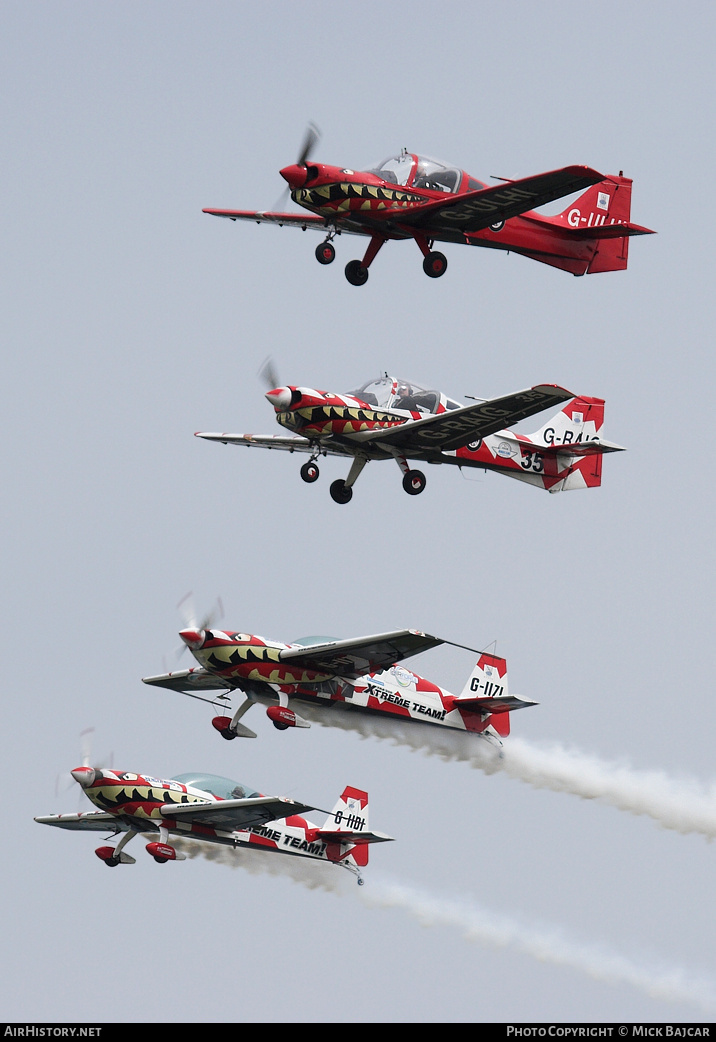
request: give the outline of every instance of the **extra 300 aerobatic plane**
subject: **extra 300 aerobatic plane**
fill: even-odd
[[[180,631],[180,636],[201,666],[144,678],[145,683],[185,693],[222,709],[211,724],[226,739],[257,736],[240,720],[255,701],[267,705],[266,714],[277,729],[311,726],[309,721],[288,704],[299,702],[303,711],[319,724],[361,730],[356,713],[382,719],[380,735],[390,735],[394,725],[408,722],[451,728],[487,739],[499,749],[502,738],[510,733],[509,711],[537,704],[509,693],[506,659],[482,652],[460,695],[454,695],[398,664],[414,655],[443,644],[465,647],[412,629],[345,640],[312,637],[285,644],[254,635],[198,626]],[[238,689],[247,696],[232,715],[227,714],[230,691]],[[206,691],[223,692],[212,699],[202,696]]]
[[[576,275],[626,269],[629,236],[651,234],[651,230],[630,222],[632,180],[622,176],[604,175],[586,166],[571,166],[517,180],[499,179],[502,183],[490,187],[453,165],[403,150],[367,172],[311,162],[310,154],[319,137],[314,129],[309,129],[296,162],[279,171],[290,188],[292,200],[311,214],[206,208],[203,212],[230,219],[314,229],[327,235],[314,253],[321,264],[328,265],[335,259],[334,237],[344,232],[367,236],[371,239],[361,260],[350,260],[344,272],[351,285],[362,286],[368,279],[369,267],[387,240],[413,239],[421,251],[425,273],[434,279],[443,275],[448,265],[445,255],[433,249],[435,241],[484,247],[517,253]],[[579,191],[584,193],[555,217],[534,213],[536,208]]]
[[[464,406],[436,390],[430,390],[386,374],[347,394],[336,394],[307,387],[286,386],[274,387],[266,393],[280,425],[295,433],[289,436],[196,432],[198,437],[223,443],[307,453],[311,457],[299,470],[304,481],[311,483],[319,477],[318,456],[330,454],[353,458],[347,478],[334,481],[329,490],[335,502],[346,504],[352,497],[353,485],[369,460],[394,459],[403,473],[403,489],[412,496],[422,492],[427,481],[422,471],[409,467],[408,460],[496,471],[552,492],[600,486],[603,454],[623,448],[600,438],[604,414],[604,399],[577,396],[557,385],[538,385],[512,394]],[[507,427],[562,402],[569,402],[539,430],[530,436],[512,433]],[[269,365],[268,376],[276,377]]]
[[[102,845],[94,852],[109,867],[136,862],[123,849],[136,834],[159,833],[159,839],[146,843],[146,850],[159,864],[187,857],[168,842],[169,834],[227,846],[292,855],[332,863],[352,871],[362,885],[360,869],[368,863],[368,844],[393,839],[382,833],[370,831],[368,821],[368,793],[348,786],[330,813],[291,799],[266,796],[236,781],[209,774],[182,774],[167,780],[134,773],[96,768],[85,764],[70,772],[98,811],[35,817],[37,822],[66,829],[124,834],[115,846]],[[323,825],[315,825],[302,816],[307,810],[329,815]]]

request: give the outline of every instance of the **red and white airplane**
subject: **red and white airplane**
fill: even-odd
[[[310,154],[319,137],[310,127],[296,162],[279,171],[289,186],[292,200],[310,213],[272,212],[205,208],[203,212],[224,218],[315,229],[327,236],[314,252],[319,263],[327,265],[335,259],[334,238],[344,232],[370,237],[363,259],[350,261],[344,271],[351,285],[362,286],[368,279],[369,269],[379,250],[389,240],[413,239],[423,255],[424,272],[433,279],[443,275],[448,265],[445,255],[433,249],[435,242],[464,244],[517,253],[576,275],[627,269],[629,236],[651,234],[651,229],[630,223],[632,179],[604,174],[585,166],[571,166],[517,180],[499,179],[502,183],[490,187],[451,164],[403,150],[367,172],[310,162]],[[555,217],[536,213],[534,209],[577,192],[584,192]]]
[[[199,667],[143,678],[145,684],[168,688],[210,703],[222,711],[211,723],[225,739],[257,736],[240,720],[255,701],[267,705],[266,714],[277,729],[311,726],[306,716],[323,725],[350,728],[358,724],[355,713],[368,714],[388,722],[440,726],[474,734],[500,747],[502,738],[510,733],[509,711],[537,704],[509,693],[506,659],[482,652],[460,695],[452,694],[399,664],[410,657],[442,644],[460,645],[411,629],[345,640],[311,637],[286,644],[245,633],[229,632],[197,625],[180,631],[180,637],[199,663]],[[231,691],[238,689],[247,696],[232,715],[228,715]],[[206,691],[222,691],[218,697],[204,698]],[[299,702],[303,716],[291,707]]]
[[[197,437],[222,443],[306,453],[311,457],[299,470],[304,481],[311,483],[319,477],[318,458],[329,454],[353,458],[347,478],[334,481],[329,490],[335,502],[346,504],[352,497],[354,484],[368,461],[394,459],[403,473],[403,489],[410,495],[420,494],[426,486],[425,473],[409,466],[408,460],[496,471],[551,492],[600,486],[603,453],[621,451],[622,447],[600,438],[604,415],[604,399],[579,396],[557,385],[539,385],[507,395],[464,406],[440,392],[385,374],[344,395],[302,386],[272,386],[265,396],[275,409],[277,423],[295,433],[290,436],[196,432]],[[515,434],[507,427],[564,401],[564,407],[532,435]],[[270,364],[261,371],[276,377]]]
[[[361,868],[368,864],[368,844],[392,840],[390,836],[369,830],[367,792],[347,786],[330,813],[292,799],[267,796],[233,780],[208,774],[182,774],[170,779],[160,779],[147,775],[97,768],[85,764],[70,772],[98,811],[35,817],[36,822],[71,830],[124,834],[114,846],[102,845],[94,852],[109,867],[136,862],[124,849],[136,834],[159,833],[159,838],[146,844],[146,850],[159,864],[187,857],[168,842],[169,834],[232,847],[271,852],[329,862],[350,870],[362,885]],[[323,825],[316,825],[302,816],[309,810],[328,815]]]

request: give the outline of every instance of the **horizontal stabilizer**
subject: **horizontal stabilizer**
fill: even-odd
[[[394,841],[394,837],[388,835],[380,832],[353,832],[345,830],[331,830],[319,829],[317,833],[317,837],[324,842],[339,843],[345,844],[349,843],[356,844],[366,844],[378,842]]]
[[[609,452],[626,451],[626,447],[601,439],[595,439],[590,441],[576,442],[566,442],[562,444],[553,444],[539,447],[539,453],[545,456],[554,456],[565,453],[574,456],[582,456],[599,455]]]
[[[487,713],[503,713],[531,706],[538,705],[536,701],[526,700],[514,695],[490,697],[456,697],[453,704],[455,708]]]
[[[606,224],[594,227],[582,227],[569,230],[571,237],[581,239],[613,239],[639,235],[656,234],[653,230],[631,223],[616,223],[608,225]]]

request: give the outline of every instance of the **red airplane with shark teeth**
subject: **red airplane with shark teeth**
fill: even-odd
[[[296,162],[279,171],[289,187],[292,200],[310,213],[273,212],[205,208],[203,212],[225,218],[314,229],[327,235],[314,252],[318,261],[326,266],[335,260],[334,237],[344,232],[370,237],[362,259],[349,261],[344,271],[351,285],[364,285],[377,253],[388,240],[413,239],[423,255],[423,269],[430,278],[439,278],[447,269],[447,257],[433,248],[436,242],[464,244],[517,253],[576,275],[626,269],[630,236],[652,234],[652,230],[630,222],[632,180],[620,175],[604,175],[589,167],[574,165],[516,180],[500,179],[501,183],[489,187],[456,166],[405,150],[365,172],[310,161],[310,154],[320,135],[310,126]],[[556,216],[545,216],[534,209],[577,192],[583,193]]]

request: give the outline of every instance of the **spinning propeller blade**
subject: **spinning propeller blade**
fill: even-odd
[[[211,629],[224,615],[222,600],[218,598],[213,606],[200,618],[197,614],[192,593],[188,592],[176,606],[182,619],[182,632],[193,631],[200,633],[207,629]],[[184,642],[174,653],[174,657],[177,662],[188,646]]]
[[[317,127],[313,122],[309,122],[304,137],[298,157],[296,161],[298,166],[306,165],[310,156],[315,146],[320,139],[320,132]]]
[[[296,162],[296,167],[305,167],[314,148],[320,139],[320,132],[313,122],[309,122],[300,148]],[[272,211],[282,211],[288,198],[290,190],[290,186],[288,184],[275,204]]]
[[[263,382],[267,390],[272,390],[282,385],[279,377],[272,357],[268,355],[258,372],[259,379]]]

